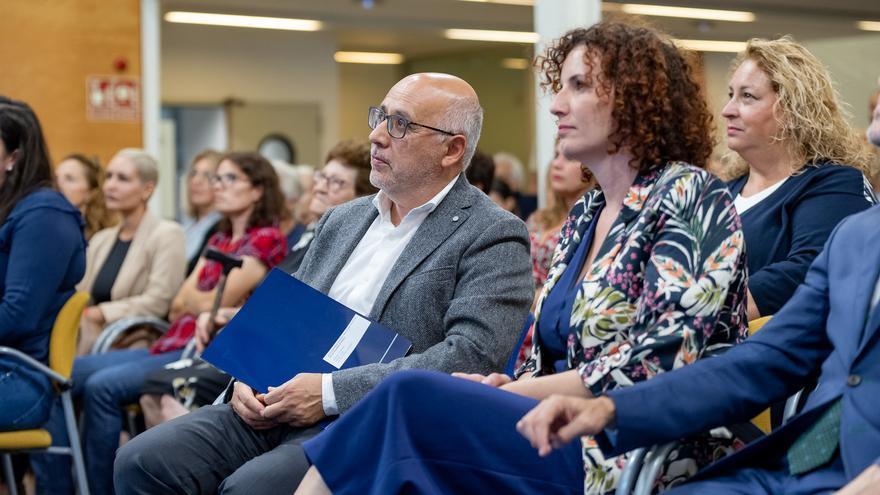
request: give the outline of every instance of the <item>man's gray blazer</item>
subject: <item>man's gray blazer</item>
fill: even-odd
[[[534,294],[530,265],[528,234],[522,221],[496,206],[483,192],[471,186],[461,174],[446,197],[424,221],[398,259],[380,291],[369,316],[412,341],[413,347],[410,355],[385,364],[374,364],[333,372],[333,385],[339,412],[346,411],[389,374],[398,370],[416,368],[450,372],[488,373],[501,370],[516,345]],[[337,275],[378,214],[370,196],[351,201],[328,211],[316,226],[314,239],[295,277],[324,293],[328,293]]]

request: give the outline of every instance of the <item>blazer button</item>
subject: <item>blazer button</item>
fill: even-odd
[[[459,216],[454,216],[452,219],[453,222],[455,222],[459,221]]]
[[[860,375],[854,374],[852,374],[847,377],[847,385],[851,387],[855,387],[861,384],[862,378]]]

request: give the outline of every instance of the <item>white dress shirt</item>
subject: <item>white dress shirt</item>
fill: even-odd
[[[392,268],[405,248],[427,216],[440,204],[458,180],[457,175],[445,188],[424,204],[410,211],[396,227],[391,220],[391,201],[382,190],[375,197],[373,202],[379,213],[349,257],[329,290],[328,296],[363,315],[369,315],[381,289]],[[324,413],[328,416],[339,414],[331,374],[322,374],[322,401]]]

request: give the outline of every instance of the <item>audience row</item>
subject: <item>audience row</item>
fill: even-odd
[[[662,470],[655,489],[671,489],[756,438],[741,426],[758,410],[786,397],[777,391],[805,385],[834,347],[827,341],[797,382],[763,395],[741,386],[764,401],[738,406],[727,396],[688,396],[687,379],[704,391],[744,362],[767,367],[767,383],[788,372],[745,351],[787,342],[795,349],[807,344],[805,322],[792,333],[806,339],[796,345],[780,334],[796,325],[810,287],[828,266],[828,246],[835,230],[879,211],[867,177],[870,158],[844,113],[828,73],[811,53],[789,38],[751,41],[731,66],[730,96],[721,116],[727,123],[728,167],[723,181],[705,170],[713,150],[712,118],[696,80],[694,62],[665,36],[650,29],[605,21],[587,29],[574,29],[550,45],[536,61],[558,125],[556,152],[548,172],[548,205],[523,222],[502,208],[510,193],[476,150],[483,118],[476,92],[463,80],[443,74],[414,74],[398,82],[369,114],[370,146],[344,141],[331,150],[309,189],[295,172],[251,152],[200,153],[188,174],[189,217],[184,226],[152,216],[146,205],[159,179],[155,160],[141,150],[123,149],[102,170],[85,156],[71,155],[52,171],[37,118],[25,103],[0,99],[0,292],[0,342],[45,363],[52,320],[74,289],[88,292],[93,300],[83,314],[72,388],[82,407],[83,450],[92,493],[247,493],[257,486],[274,493],[497,492],[606,493],[615,489],[635,447],[667,438],[645,432],[651,417],[669,418],[658,396],[675,403],[676,420],[706,414],[669,428],[683,438]],[[303,373],[263,394],[234,381],[223,404],[211,405],[230,377],[184,352],[191,342],[199,352],[237,311],[271,268],[277,267],[411,340],[413,353],[394,361],[322,374]],[[0,431],[44,426],[58,443],[66,444],[63,415],[47,379],[0,355],[0,393],[15,398],[0,416]],[[151,332],[130,332],[110,351],[92,355],[93,343],[110,324],[134,317],[168,318],[170,325],[157,340],[142,339]],[[853,462],[842,443],[838,455],[798,473],[805,487],[831,472],[839,489],[872,463],[864,454]],[[30,456],[40,489],[66,494],[73,488],[69,461],[44,454]],[[210,319],[222,265],[201,255],[207,248],[238,257],[243,264],[229,274],[216,319]],[[117,449],[127,406],[140,402],[149,430]],[[774,327],[752,345],[747,322],[772,314]],[[521,352],[515,378],[498,373],[512,353]],[[700,365],[715,374],[712,381],[681,369]],[[641,389],[651,414],[631,410]],[[535,317],[522,345],[520,333],[529,311]],[[816,311],[814,325],[823,325],[828,312]],[[327,432],[318,422],[337,419]]]

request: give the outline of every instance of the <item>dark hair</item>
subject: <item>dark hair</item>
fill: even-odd
[[[570,31],[554,42],[535,62],[542,72],[542,87],[557,93],[562,87],[561,74],[563,63],[571,51],[580,46],[586,46],[585,63],[601,97],[613,94],[612,109],[613,128],[609,137],[608,153],[616,153],[626,146],[634,156],[630,165],[644,173],[672,161],[684,161],[699,167],[705,166],[713,150],[712,118],[701,90],[694,77],[693,63],[673,43],[668,37],[651,28],[606,21],[585,29],[581,28]],[[593,66],[595,58],[599,60],[599,71]]]
[[[354,185],[355,193],[358,197],[375,193],[379,190],[370,182],[370,174],[371,170],[370,157],[370,143],[365,141],[361,142],[353,140],[346,140],[338,143],[329,151],[325,160],[325,164],[332,160],[337,160],[347,167],[355,170],[356,176]]]
[[[516,197],[516,194],[510,187],[507,183],[501,180],[495,179],[491,184],[490,192],[493,192],[499,195],[502,199],[507,200],[507,199]]]
[[[40,188],[54,187],[51,163],[39,121],[32,109],[25,103],[0,96],[0,136],[7,153],[19,152],[12,170],[6,173],[5,179],[0,186],[0,225],[4,222],[18,201]]]
[[[80,153],[75,153],[67,156],[60,161],[74,160],[82,166],[91,196],[85,207],[85,239],[90,239],[92,235],[98,231],[115,224],[116,220],[115,215],[108,211],[102,188],[104,177],[104,171],[96,158],[92,159]]]
[[[478,184],[484,193],[489,194],[495,174],[495,164],[492,157],[478,149],[475,152],[470,164],[465,172],[467,180],[474,185]]]
[[[253,186],[263,188],[262,196],[255,205],[247,224],[247,228],[277,226],[283,215],[284,209],[284,198],[279,185],[278,177],[271,163],[257,152],[230,152],[225,154],[220,158],[220,162],[227,160],[233,163],[240,171],[246,175]],[[218,229],[227,234],[231,233],[231,222],[225,217],[218,223]]]

